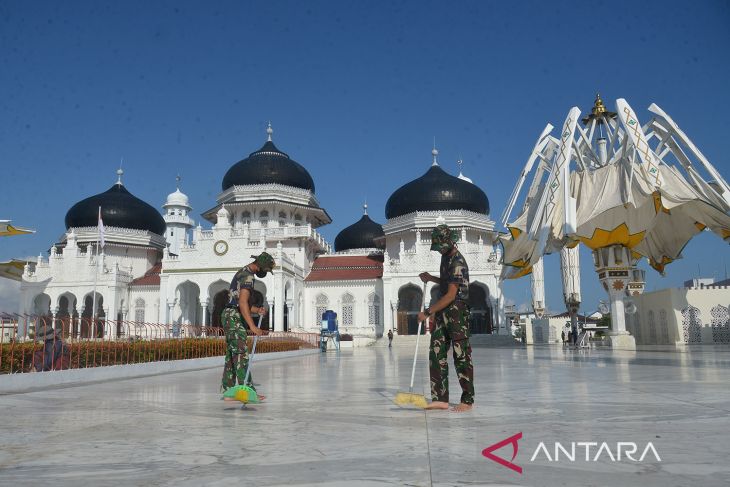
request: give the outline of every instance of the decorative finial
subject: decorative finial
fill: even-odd
[[[596,93],[596,97],[594,101],[594,105],[592,109],[590,114],[583,118],[582,121],[585,125],[589,124],[594,118],[598,124],[604,124],[604,118],[616,118],[617,116],[616,112],[611,112],[607,110],[601,98],[600,93]]]
[[[268,141],[272,141],[272,139],[273,129],[270,121],[269,120],[268,125],[266,130],[268,137]]]
[[[175,179],[176,179],[176,189],[179,190],[180,182],[182,179],[180,175],[178,174]]]
[[[367,211],[368,206],[366,200],[363,206],[364,211],[364,215],[367,215],[368,214]]]
[[[123,185],[122,180],[122,176],[124,173],[124,171],[120,167],[116,172],[118,179],[117,184],[119,185]]]
[[[431,152],[432,152],[433,159],[432,166],[438,166],[438,161],[437,157],[439,152],[436,148],[435,136],[434,139],[434,143],[433,148]]]
[[[459,170],[460,176],[462,173],[462,171],[463,161],[460,155],[459,156],[458,160],[457,158],[457,163]]]

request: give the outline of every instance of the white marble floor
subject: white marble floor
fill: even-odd
[[[730,485],[730,387],[730,348],[687,352],[575,352],[558,348],[499,349],[475,348],[477,407],[465,414],[400,409],[390,402],[397,391],[407,389],[412,348],[404,345],[390,349],[381,346],[260,363],[253,374],[269,401],[246,410],[218,400],[219,369],[173,374],[0,396],[0,485],[106,486],[297,485],[375,485],[694,486]],[[571,442],[593,442],[590,461],[604,441],[615,458],[618,442],[636,442],[639,455],[651,441],[662,461],[649,454],[643,462],[613,461],[604,450],[597,462],[585,461],[585,447],[578,446],[575,460],[549,461],[544,454],[530,460],[542,441],[553,457],[556,441],[569,450]],[[523,469],[522,475],[482,456],[482,449],[519,432],[523,434],[514,463]],[[425,349],[417,373],[418,392],[428,390]],[[508,444],[494,453],[510,461],[513,451]],[[458,400],[458,384],[452,374],[452,400]]]

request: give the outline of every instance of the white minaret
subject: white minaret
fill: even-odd
[[[177,255],[184,244],[188,244],[188,230],[194,226],[194,222],[189,216],[189,212],[193,209],[189,204],[188,196],[180,191],[179,186],[181,178],[177,176],[177,186],[176,191],[168,195],[166,202],[163,207],[166,211],[163,217],[166,223],[165,237],[169,247],[169,252]]]

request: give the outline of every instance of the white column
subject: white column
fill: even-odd
[[[531,276],[532,306],[535,313],[538,318],[542,318],[546,307],[545,300],[544,275],[543,258],[541,257],[533,266]]]

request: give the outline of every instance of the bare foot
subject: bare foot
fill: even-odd
[[[432,401],[431,403],[427,405],[424,409],[429,410],[446,410],[450,407],[449,406],[448,402],[436,401]]]
[[[460,403],[452,408],[451,411],[454,412],[460,413],[462,412],[466,412],[472,410],[473,406],[474,405],[470,404]]]

